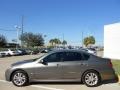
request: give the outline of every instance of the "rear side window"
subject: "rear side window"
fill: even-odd
[[[90,57],[91,56],[85,53],[83,53],[84,60],[88,60]]]
[[[80,53],[74,52],[66,52],[64,56],[64,61],[78,61],[82,60],[82,55]]]

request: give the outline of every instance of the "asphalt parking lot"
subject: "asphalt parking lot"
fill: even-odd
[[[120,85],[117,83],[105,83],[97,87],[95,87],[91,88],[84,85],[80,83],[71,83],[73,82],[69,83],[33,83],[28,86],[22,87],[17,87],[12,84],[12,83],[5,81],[5,79],[4,75],[5,71],[10,65],[11,64],[18,61],[31,59],[36,58],[42,56],[40,55],[27,55],[23,56],[14,56],[10,57],[0,58],[0,90],[9,90],[7,89],[14,90],[99,90],[103,89],[106,90],[104,89],[115,90],[120,90]]]

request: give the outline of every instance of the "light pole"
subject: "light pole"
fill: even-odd
[[[24,15],[22,15],[21,26],[21,35],[23,35],[24,31],[23,33],[24,27]],[[23,49],[23,41],[21,39],[21,46]]]
[[[47,43],[45,39],[47,36],[48,35],[44,35],[44,39],[46,49],[47,47]]]
[[[17,43],[16,48],[18,48],[19,42],[19,32],[21,28],[22,27],[20,27],[16,25],[14,26],[16,29],[17,33],[17,37],[16,38],[17,42],[16,45]]]
[[[84,37],[84,33],[83,30],[81,34],[83,35],[81,35],[82,39],[82,49],[84,45],[84,39],[83,41]]]

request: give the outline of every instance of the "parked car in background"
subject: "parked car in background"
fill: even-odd
[[[97,55],[97,53],[95,49],[93,48],[87,48],[87,52],[92,54]]]
[[[80,48],[80,50],[90,53],[94,55],[97,55],[97,53],[95,49],[93,48]]]
[[[4,52],[0,52],[0,57],[5,57],[6,56]]]
[[[29,56],[32,52],[32,50],[30,49],[24,49]]]
[[[29,54],[25,51],[27,50],[22,49],[17,49],[17,51],[19,54],[20,55],[26,55]]]
[[[9,49],[6,51],[3,52],[7,55],[5,56],[16,56],[20,54],[14,49]]]
[[[5,75],[7,81],[12,81],[13,84],[17,86],[22,86],[26,85],[31,82],[49,82],[47,81],[55,82],[53,81],[62,82],[82,82],[89,87],[97,86],[104,80],[111,80],[116,78],[115,75],[115,73],[112,67],[112,64],[110,59],[101,58],[89,53],[83,51],[73,50],[57,50],[59,51],[54,51],[47,53],[41,57],[37,59],[23,61],[12,64],[11,67],[6,70]]]
[[[41,53],[48,53],[49,50],[48,49],[44,49],[39,52]]]
[[[40,48],[40,53],[48,53],[49,51],[50,50],[46,48],[42,48],[41,50]]]
[[[6,54],[4,55],[6,56],[10,56],[9,52],[7,50],[3,50],[2,53]]]
[[[39,52],[39,50],[37,49],[33,50],[32,50],[31,54],[34,55],[34,54],[38,54]]]

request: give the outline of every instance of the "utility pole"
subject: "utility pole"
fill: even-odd
[[[64,32],[63,35],[63,41],[61,43],[63,44],[61,45],[65,47],[65,45],[63,45],[64,37]]]
[[[23,35],[24,31],[23,32],[24,28],[24,16],[22,14],[21,23],[21,35]],[[21,47],[23,47],[23,41],[21,39]]]
[[[48,35],[43,35],[44,39],[44,44],[47,49],[47,43],[45,39],[47,36]]]
[[[82,36],[81,34],[82,37],[82,48],[84,44],[83,43],[84,43],[83,36],[83,30],[82,32]]]
[[[15,25],[16,31],[17,32],[16,43],[16,45],[17,43],[16,48],[18,48],[19,42],[19,32],[21,28],[19,26]]]
[[[23,34],[24,22],[24,16],[22,14],[22,19],[21,24],[22,34]]]
[[[64,40],[64,32],[63,34],[63,42]]]
[[[16,28],[17,32],[17,43],[16,48],[18,48],[19,42],[19,28]]]

